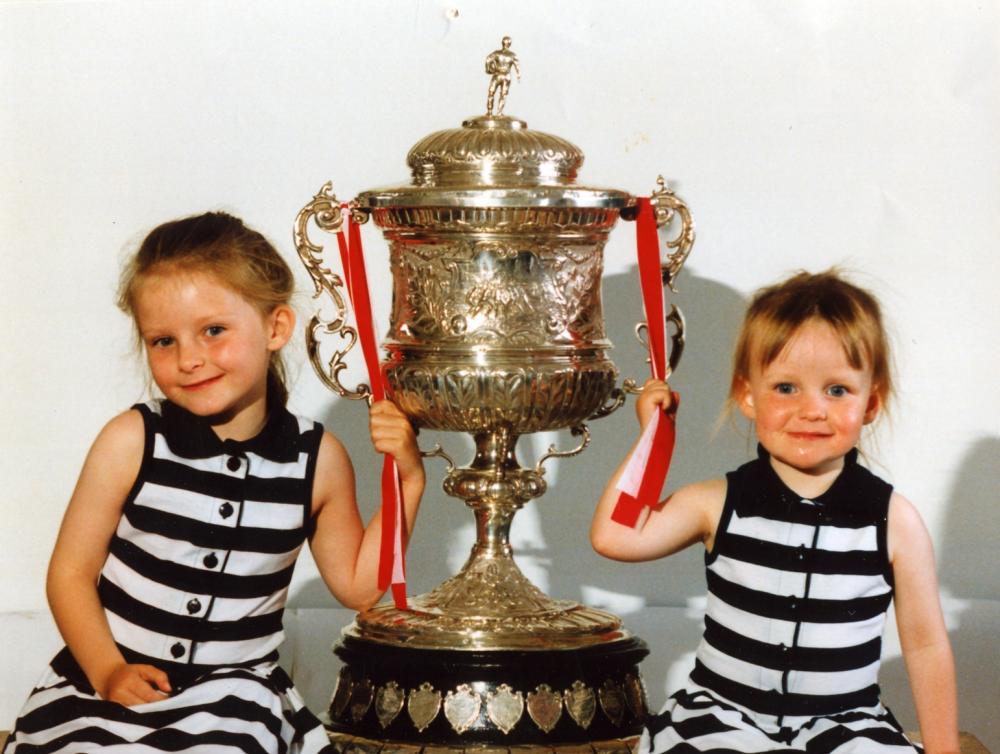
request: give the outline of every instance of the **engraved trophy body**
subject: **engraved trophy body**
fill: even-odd
[[[396,404],[421,428],[471,433],[476,451],[470,464],[458,468],[439,448],[425,455],[444,455],[450,465],[443,490],[469,505],[476,517],[477,540],[463,569],[429,593],[411,599],[406,612],[385,603],[359,615],[336,649],[344,664],[329,710],[332,740],[342,748],[414,752],[424,747],[456,750],[480,747],[627,751],[640,731],[647,707],[637,665],[647,649],[610,613],[546,596],[523,575],[513,560],[508,531],[517,509],[545,492],[544,464],[549,458],[576,455],[590,442],[585,422],[608,414],[623,403],[627,386],[617,387],[617,369],[609,359],[600,293],[604,246],[619,217],[634,218],[635,198],[626,192],[576,184],[583,153],[563,138],[530,130],[522,120],[502,115],[511,68],[519,74],[508,38],[503,39],[504,66],[493,63],[487,114],[421,139],[408,153],[412,180],[405,185],[362,192],[349,206],[355,220],[372,219],[389,243],[394,295],[382,369]],[[310,358],[325,383],[343,396],[365,397],[364,386],[350,390],[338,381],[344,358],[356,336],[348,325],[340,278],[326,269],[307,231],[311,219],[326,231],[339,229],[341,208],[328,183],[298,215],[295,244],[320,293],[325,291],[338,309],[332,321],[314,317],[308,331]],[[662,226],[678,217],[681,227],[664,270],[664,283],[674,279],[693,242],[693,226],[685,204],[663,187],[651,197]],[[576,448],[561,451],[553,447],[532,467],[522,467],[514,450],[520,434],[568,428],[579,440]],[[348,343],[327,361],[319,354],[336,335]],[[680,357],[682,333],[677,332],[670,361]]]

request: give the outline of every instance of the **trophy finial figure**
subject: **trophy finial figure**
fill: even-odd
[[[487,98],[487,116],[502,115],[507,95],[510,85],[510,71],[514,71],[520,82],[520,74],[516,54],[510,50],[511,40],[510,36],[504,36],[501,43],[501,47],[488,55],[485,61],[485,72],[491,75]],[[496,106],[493,105],[496,98]]]

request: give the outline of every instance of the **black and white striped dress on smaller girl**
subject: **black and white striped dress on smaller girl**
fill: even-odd
[[[808,752],[812,754],[911,754],[916,750],[881,701],[877,678],[886,613],[893,597],[893,579],[887,551],[887,514],[892,487],[857,464],[857,450],[850,451],[843,470],[829,490],[811,501],[794,494],[778,477],[762,447],[758,458],[727,475],[727,494],[712,551],[705,556],[708,593],[704,632],[687,686],[671,697],[660,714],[652,717],[640,743],[642,752],[685,754],[700,752]]]
[[[95,751],[129,754],[184,751],[193,754],[311,754],[327,747],[326,733],[276,661],[283,638],[282,616],[295,561],[308,532],[314,470],[323,428],[317,423],[293,415],[282,407],[273,409],[262,432],[245,442],[220,441],[205,421],[165,400],[137,405],[145,424],[145,450],[139,475],[127,498],[97,587],[112,633],[127,661],[157,666],[168,674],[174,692],[163,700],[127,707],[98,698],[67,648],[58,653],[21,712],[3,754],[72,754]]]

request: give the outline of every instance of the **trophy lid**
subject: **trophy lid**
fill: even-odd
[[[524,121],[512,117],[485,115],[465,120],[460,128],[437,131],[418,141],[408,153],[407,163],[411,169],[413,186],[434,187],[490,188],[501,187],[527,187],[541,185],[571,185],[585,157],[580,149],[561,137],[529,129]]]
[[[502,115],[512,71],[520,75],[516,57],[510,50],[509,38],[504,38],[503,47],[486,58],[486,72],[491,75],[486,114],[466,119],[461,127],[437,131],[422,138],[410,150],[406,159],[412,175],[411,183],[363,192],[356,198],[360,209],[373,209],[379,207],[596,207],[621,209],[634,203],[633,197],[624,191],[580,186],[574,183],[584,158],[583,152],[572,143],[558,136],[530,129],[522,119]]]

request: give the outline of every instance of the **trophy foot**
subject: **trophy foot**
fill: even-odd
[[[476,553],[461,571],[429,593],[410,599],[408,610],[399,610],[390,604],[383,604],[358,615],[354,624],[345,630],[345,636],[393,645],[432,649],[491,650],[560,650],[580,648],[619,640],[629,636],[618,616],[568,600],[553,600],[531,583],[507,554],[489,557]]]

